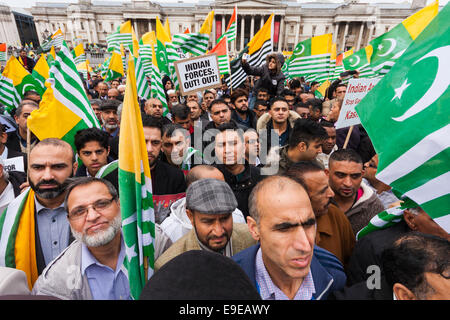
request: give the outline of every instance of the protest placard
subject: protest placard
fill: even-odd
[[[181,94],[185,95],[211,88],[219,87],[221,84],[217,54],[209,54],[182,60],[175,61],[174,64],[179,82]]]
[[[5,159],[3,160],[4,164],[4,169],[9,172],[10,171],[18,171],[25,172],[24,161],[22,156],[19,156],[17,157]]]
[[[381,79],[377,78],[367,79],[361,79],[358,78],[354,79],[349,80],[347,89],[340,112],[338,120],[336,123],[336,129],[352,126],[361,123],[358,115],[355,109],[356,106],[377,83]]]

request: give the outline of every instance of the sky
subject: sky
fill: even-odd
[[[36,2],[44,2],[63,3],[61,2],[70,3],[75,3],[79,1],[75,0],[18,0],[20,1],[14,0],[0,0],[0,4],[1,3],[8,5],[12,7],[27,8],[34,6]],[[387,3],[402,3],[406,2],[411,3],[412,0],[361,0],[361,2],[372,3],[380,2]],[[332,2],[336,3],[345,2],[342,0],[324,0],[320,1],[308,0],[299,0],[296,2]],[[158,2],[178,2],[178,0],[152,0]],[[126,2],[131,2],[131,0],[109,0],[107,1]],[[450,0],[440,0],[440,5],[444,5]],[[199,2],[196,0],[186,0],[185,2]],[[427,4],[432,2],[435,0],[427,0]]]

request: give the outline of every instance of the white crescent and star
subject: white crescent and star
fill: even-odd
[[[35,89],[35,86],[31,84],[25,84],[22,88],[22,94],[25,94],[26,90],[26,88],[30,86],[34,89]]]
[[[390,46],[388,50],[383,54],[379,54],[378,52],[378,56],[382,57],[385,56],[389,55],[395,48],[397,44],[397,41],[395,39],[389,38],[385,38],[387,39],[383,39],[383,41],[385,40],[389,42],[390,42]],[[381,45],[381,48],[385,48],[383,47],[385,46],[380,44],[378,47],[378,50],[382,50],[380,48]]]
[[[303,44],[299,45],[301,46],[301,50],[298,54],[297,52],[297,55],[301,55],[303,52],[305,48]]]
[[[350,65],[350,67],[354,67],[358,65],[360,62],[360,57],[356,55],[355,58],[356,58],[356,62],[354,64]]]
[[[428,53],[413,63],[413,65],[425,59],[435,57],[438,61],[438,68],[433,83],[421,98],[401,116],[392,119],[396,121],[403,121],[422,111],[431,105],[445,93],[450,84],[450,78],[448,75],[448,70],[450,70],[450,59],[447,58],[450,56],[450,45],[437,48]],[[395,89],[396,94],[392,100],[399,95],[399,99],[401,98],[401,94],[399,90],[406,85],[406,80],[400,88]]]

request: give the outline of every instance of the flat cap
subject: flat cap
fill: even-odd
[[[186,208],[206,214],[217,214],[232,213],[237,207],[237,201],[235,196],[229,185],[223,181],[215,179],[202,179],[196,181],[189,185],[186,192]]]
[[[121,102],[114,99],[109,99],[107,100],[103,100],[101,104],[100,109],[101,111],[110,110],[117,110],[119,105],[121,104]]]

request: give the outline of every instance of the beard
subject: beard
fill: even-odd
[[[92,235],[88,235],[84,233],[78,232],[76,231],[70,226],[72,233],[75,239],[83,243],[88,247],[98,247],[103,246],[111,242],[119,231],[121,230],[122,220],[121,216],[119,213],[109,224],[108,228],[104,231],[100,231]]]
[[[53,179],[49,180],[42,180],[35,184],[29,179],[30,186],[33,191],[40,197],[44,199],[52,199],[56,198],[65,192],[66,189],[70,182],[70,181],[71,180],[67,179],[62,183],[60,183]],[[54,188],[46,189],[41,189],[40,186],[44,184],[53,184],[58,185]],[[73,176],[72,174],[71,177]]]

